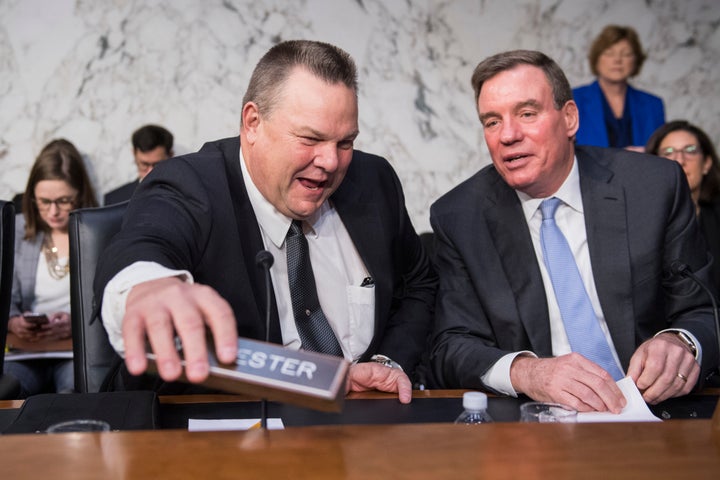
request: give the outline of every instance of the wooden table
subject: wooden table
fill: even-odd
[[[717,479],[720,474],[720,435],[711,433],[710,420],[679,420],[662,423],[634,424],[542,424],[498,423],[472,427],[449,424],[305,427],[274,431],[192,433],[180,430],[49,435],[19,435],[0,437],[0,463],[4,478],[50,478],[54,480],[92,478],[165,478],[186,479],[259,478],[332,479],[343,478],[434,479],[497,478],[649,479],[670,478]]]
[[[331,479],[342,478],[437,479],[494,478],[652,479],[667,478],[720,479],[720,427],[711,420],[672,420],[661,423],[573,424],[539,424],[499,423],[475,426],[448,424],[427,424],[293,427],[278,431],[216,432],[191,432],[175,430],[48,435],[0,435],[0,469],[3,478],[50,478],[54,480],[92,478],[167,478],[186,479],[256,478]]]

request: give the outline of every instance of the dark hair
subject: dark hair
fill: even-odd
[[[319,78],[330,84],[342,83],[357,94],[357,70],[354,62],[348,53],[337,47],[327,43],[304,40],[283,41],[272,47],[260,60],[254,70],[247,89],[243,99],[243,106],[250,102],[255,103],[261,115],[269,115],[275,107],[285,82],[295,67],[303,67]]]
[[[649,139],[646,145],[646,152],[651,154],[658,155],[660,145],[666,136],[671,133],[677,131],[684,131],[695,136],[699,144],[703,158],[707,156],[711,157],[711,166],[707,174],[703,176],[701,183],[700,190],[699,202],[704,203],[711,202],[717,198],[720,193],[720,161],[713,144],[707,134],[701,129],[685,120],[676,120],[667,123],[656,129]]]
[[[613,25],[607,25],[595,39],[591,45],[588,57],[589,62],[592,73],[596,76],[598,75],[597,68],[597,62],[602,53],[617,43],[623,40],[627,40],[631,47],[635,56],[635,67],[630,76],[633,77],[640,73],[643,64],[647,57],[642,48],[637,32],[632,27]]]
[[[487,58],[478,64],[473,73],[471,80],[471,84],[474,90],[474,95],[476,106],[484,82],[498,74],[521,65],[529,65],[538,67],[544,72],[552,89],[554,105],[559,110],[569,101],[573,99],[571,87],[563,71],[554,60],[539,51],[521,50],[515,50],[497,54]]]
[[[139,150],[142,152],[148,152],[159,147],[164,147],[167,154],[172,156],[173,143],[174,139],[172,134],[166,129],[157,125],[149,124],[137,129],[132,135],[132,143],[134,150]]]
[[[73,208],[97,207],[97,202],[94,190],[91,184],[80,153],[72,143],[64,139],[54,139],[43,148],[32,166],[23,198],[23,213],[25,217],[25,240],[34,240],[39,230],[48,232],[49,228],[41,219],[35,200],[35,187],[42,180],[61,180],[66,182],[78,192]]]

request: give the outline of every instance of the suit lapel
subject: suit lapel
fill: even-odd
[[[623,189],[613,183],[613,173],[603,166],[601,162],[579,147],[577,154],[585,220],[589,253],[598,297],[616,350],[622,364],[626,369],[635,348],[634,316],[633,312],[631,266],[628,242],[626,201]]]
[[[247,276],[247,280],[241,279],[238,283],[238,288],[247,288],[247,283],[252,290],[256,306],[256,311],[260,315],[262,327],[260,330],[265,334],[265,316],[267,291],[266,286],[265,275],[262,269],[256,266],[255,257],[259,251],[264,250],[264,246],[259,226],[245,187],[239,162],[239,138],[235,142],[223,142],[221,146],[229,182],[238,235],[241,240],[240,246]],[[282,344],[282,338],[274,292],[271,292],[271,317],[269,338],[271,342]]]
[[[499,253],[500,259],[514,295],[517,312],[527,334],[531,349],[540,356],[552,356],[552,350],[547,303],[544,287],[530,235],[517,194],[498,176],[487,199],[489,203],[485,215],[489,232]],[[537,308],[542,305],[546,308]]]

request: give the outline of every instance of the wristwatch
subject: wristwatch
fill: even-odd
[[[674,332],[683,343],[689,348],[691,352],[697,360],[697,348],[695,344],[691,338],[685,333],[681,331],[676,331]]]
[[[384,355],[380,354],[375,354],[370,359],[372,362],[379,363],[388,367],[403,370],[402,366],[388,357]]]

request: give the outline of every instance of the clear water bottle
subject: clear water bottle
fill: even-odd
[[[487,411],[488,400],[486,394],[481,392],[466,392],[463,396],[463,406],[464,410],[457,418],[454,423],[459,424],[473,424],[490,423],[493,421]]]

